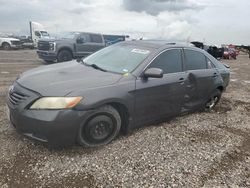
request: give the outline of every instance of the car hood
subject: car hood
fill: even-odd
[[[10,38],[6,37],[8,38],[4,37],[5,38],[1,37],[0,38],[1,40],[12,41],[21,41],[18,39],[14,38]]]
[[[44,38],[39,40],[39,41],[46,42],[57,42],[55,43],[66,42],[64,41],[68,42],[72,42],[74,40],[72,39],[59,39],[61,38],[57,39],[49,38],[48,39]]]
[[[74,91],[100,87],[103,87],[114,84],[119,81],[120,78],[122,78],[122,75],[108,72],[104,72],[82,64],[75,61],[71,61],[69,62],[61,63],[59,64],[49,65],[33,69],[23,73],[18,79],[17,82],[24,87],[39,93],[43,96],[64,96],[69,94]]]

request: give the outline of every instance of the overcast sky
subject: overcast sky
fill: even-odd
[[[68,0],[66,1],[60,0],[0,0],[0,33],[10,33],[29,34],[29,20],[38,22],[44,25],[48,32],[53,33],[64,31],[84,31],[115,34],[127,34],[134,38],[144,37],[145,38],[159,38],[169,40],[195,40],[204,41],[209,44],[220,44],[229,43],[250,45],[250,0],[221,0],[217,1],[207,0]]]

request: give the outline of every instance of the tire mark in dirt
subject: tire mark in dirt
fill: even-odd
[[[226,152],[219,162],[215,162],[210,169],[206,173],[202,175],[200,179],[201,185],[202,186],[208,181],[213,179],[215,177],[220,175],[220,172],[227,172],[231,169],[235,168],[239,162],[243,161],[247,158],[245,157],[250,157],[250,130],[243,130],[232,127],[225,126],[221,125],[217,125],[216,127],[223,130],[228,132],[234,135],[240,136],[242,138],[242,142],[241,145],[235,147],[233,150]],[[225,107],[223,108],[217,108],[217,111],[224,113],[226,113],[229,108],[230,110],[229,106],[234,105],[234,108],[240,106],[244,107],[247,111],[249,114],[250,107],[250,103],[238,100],[233,101],[229,102],[229,100],[227,100],[221,105]],[[243,183],[241,186],[248,186]]]

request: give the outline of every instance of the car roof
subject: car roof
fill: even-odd
[[[171,42],[164,40],[136,40],[132,41],[129,41],[123,42],[131,45],[134,45],[144,47],[157,49],[165,47],[167,48],[170,47],[194,47],[194,45],[190,43],[180,42]]]
[[[100,33],[86,32],[78,31],[74,31],[71,33],[82,34],[91,34],[102,35]]]

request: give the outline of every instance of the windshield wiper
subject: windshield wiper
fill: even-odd
[[[85,63],[83,59],[77,59],[77,62],[81,63],[87,66],[90,66],[94,68],[102,71],[106,72],[108,71],[104,69],[95,64],[87,64],[86,61]]]
[[[90,64],[89,66],[93,67],[93,68],[106,72],[108,71],[104,69],[95,64]]]

